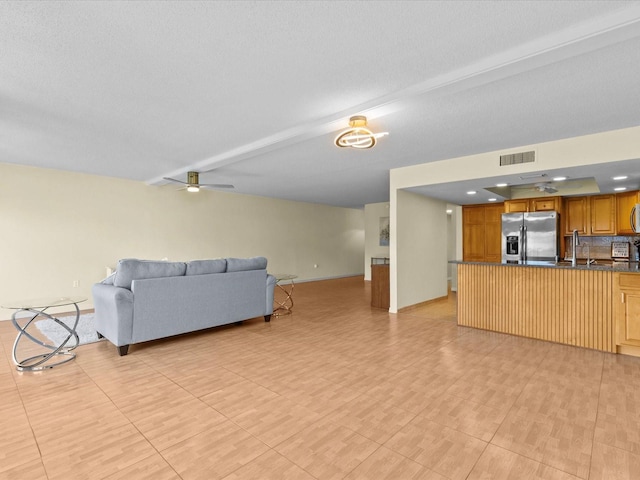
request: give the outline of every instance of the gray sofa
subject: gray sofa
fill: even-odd
[[[272,316],[275,278],[266,272],[267,260],[264,256],[244,259],[234,258],[183,262],[150,261],[134,259],[120,260],[114,274],[92,287],[95,312],[96,329],[100,337],[105,337],[117,347],[121,356],[127,354],[129,345],[241,321],[261,316],[268,322]]]

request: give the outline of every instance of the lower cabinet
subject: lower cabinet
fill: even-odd
[[[627,353],[636,355],[640,355],[640,274],[614,273],[614,282],[613,310],[616,326],[616,337],[619,353]]]
[[[389,265],[371,265],[371,307],[389,309],[390,305],[390,288]]]

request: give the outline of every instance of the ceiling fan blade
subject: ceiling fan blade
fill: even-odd
[[[194,180],[198,180],[198,176],[197,172],[189,172],[191,177],[187,180],[193,180],[190,182],[188,181],[186,182],[176,179],[168,177],[163,177],[163,179],[171,182],[178,183],[188,186],[193,187],[211,188],[224,189],[232,189],[236,186],[229,184],[203,184]]]
[[[183,184],[188,185],[189,185],[189,183],[179,180],[167,177],[163,177],[164,180],[168,180],[169,181]]]
[[[217,188],[228,189],[232,189],[236,187],[234,185],[226,184],[201,184],[198,186],[202,187]]]

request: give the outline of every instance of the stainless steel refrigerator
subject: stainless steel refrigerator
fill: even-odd
[[[557,212],[508,213],[502,214],[502,263],[546,262],[557,261],[559,254],[559,216]]]

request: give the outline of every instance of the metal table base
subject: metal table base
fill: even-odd
[[[291,274],[273,274],[276,278],[276,286],[284,295],[284,299],[281,301],[274,297],[274,303],[278,305],[273,309],[273,315],[277,317],[278,316],[288,315],[292,313],[292,309],[294,304],[293,301],[294,280],[298,276]],[[291,283],[283,285],[282,281],[288,281]],[[288,286],[288,289],[284,288]]]
[[[12,316],[12,321],[18,332],[18,334],[13,344],[12,357],[18,371],[38,371],[52,368],[56,366],[69,362],[75,358],[76,354],[71,352],[79,345],[79,339],[76,330],[80,315],[80,311],[77,303],[72,303],[76,311],[76,318],[72,328],[52,315],[45,312],[49,307],[45,307],[41,309],[33,308],[19,308]],[[68,335],[64,341],[58,346],[48,343],[37,338],[26,330],[38,317],[46,317],[55,322],[67,331]],[[28,357],[21,360],[17,359],[17,351],[19,342],[24,336],[33,342],[52,351]],[[23,312],[28,312],[32,314],[31,318],[27,317],[19,320],[18,315]],[[62,359],[54,362],[46,363],[55,357],[61,357]],[[24,325],[20,324],[21,320],[28,319]],[[66,346],[72,338],[73,340],[71,346]]]

